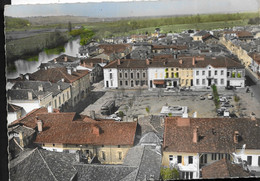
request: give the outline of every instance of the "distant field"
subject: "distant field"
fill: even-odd
[[[177,32],[175,33],[181,32],[185,30],[192,29],[200,30],[204,29],[208,30],[219,29],[230,27],[239,26],[243,26],[247,25],[248,20],[239,20],[235,21],[228,21],[210,22],[205,23],[187,24],[181,24],[173,25],[159,26],[162,33],[167,33],[171,31],[172,32]],[[147,32],[152,34],[157,26],[155,27],[144,28],[140,29],[134,30],[127,32],[114,34],[114,36],[120,36],[132,34],[143,34]]]

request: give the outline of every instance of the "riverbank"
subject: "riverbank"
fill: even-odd
[[[38,54],[41,51],[45,49],[51,49],[63,45],[67,42],[72,38],[68,33],[69,32],[63,32],[55,31],[57,32],[45,33],[37,34],[37,35],[25,38],[14,40],[12,40],[6,43],[6,54],[7,62],[10,63],[14,62],[15,60],[23,58],[27,58],[29,56],[34,56]]]

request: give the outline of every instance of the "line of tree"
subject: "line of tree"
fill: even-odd
[[[5,19],[5,23],[6,29],[15,29],[24,28],[30,26],[30,22],[27,20],[21,18],[17,18],[11,17],[6,16]]]

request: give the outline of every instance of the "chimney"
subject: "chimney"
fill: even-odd
[[[92,111],[91,109],[90,114],[91,119],[95,120],[96,119],[95,115],[95,111],[93,109]]]
[[[177,54],[175,53],[173,55],[175,60],[176,58],[177,60]]]
[[[197,143],[198,141],[198,127],[197,127],[193,129],[193,143]]]
[[[83,65],[85,68],[86,66],[86,62],[84,60]]]
[[[38,132],[42,132],[43,128],[43,124],[42,120],[37,120],[37,124]]]
[[[48,113],[53,113],[53,107],[52,106],[48,106]]]
[[[117,60],[117,65],[120,65],[121,63],[120,59]]]
[[[150,64],[150,60],[148,59],[146,59],[146,65],[149,65]]]
[[[71,68],[67,68],[67,73],[71,75]]]
[[[193,57],[192,60],[192,64],[194,67],[195,63],[195,57]]]
[[[68,59],[67,60],[67,56],[66,57],[65,55],[64,60],[66,63]]]
[[[77,71],[76,67],[73,67],[73,71],[76,72]]]
[[[38,86],[38,91],[43,91],[43,85],[42,84]]]
[[[234,134],[234,143],[238,143],[239,132],[237,131],[235,131]]]
[[[182,64],[183,62],[182,58],[181,60],[180,58],[179,63]]]
[[[55,57],[54,59],[54,63],[57,63],[57,61]]]
[[[61,81],[64,82],[64,78],[62,78]]]
[[[92,133],[98,136],[100,135],[100,128],[96,126],[93,126],[92,131]]]
[[[22,131],[20,132],[19,133],[19,137],[20,145],[23,149],[24,147],[24,135]]]
[[[33,99],[32,92],[30,91],[28,91],[28,100],[32,100]]]
[[[62,90],[61,89],[60,85],[57,86],[58,90]]]

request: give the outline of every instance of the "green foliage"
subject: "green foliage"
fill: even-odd
[[[58,46],[58,47],[51,49],[49,49],[45,48],[44,50],[47,55],[53,54],[57,54],[57,55],[63,52],[65,52],[65,50],[64,46]]]
[[[171,117],[172,117],[172,113],[168,113],[168,116]]]
[[[150,107],[148,105],[145,109],[148,114],[150,113]]]
[[[212,85],[213,97],[213,98],[216,108],[219,108],[219,97],[216,85],[214,85],[216,84]]]
[[[167,168],[161,168],[160,173],[163,180],[179,179],[180,178],[178,170],[174,168],[173,169]]]
[[[241,73],[238,73],[237,76],[239,78],[241,78]]]
[[[256,25],[260,24],[260,17],[255,17],[257,18],[250,18],[248,22],[248,24],[252,25]]]
[[[36,56],[24,57],[24,59],[26,59],[28,61],[38,61],[38,57],[39,58],[37,54]]]
[[[72,30],[72,25],[70,21],[68,23],[68,31],[71,32]]]
[[[91,30],[89,30],[85,29],[84,31],[80,36],[81,40],[80,41],[80,45],[85,45],[86,44],[91,40],[95,33]]]
[[[123,118],[124,115],[123,111],[119,111],[118,114],[119,117],[122,118]]]
[[[232,72],[232,78],[235,78],[235,72]]]
[[[240,101],[240,97],[236,95],[234,95],[234,100],[235,102],[239,102]]]
[[[30,26],[30,22],[27,20],[21,18],[5,17],[5,21],[6,29],[17,29],[26,27]]]

